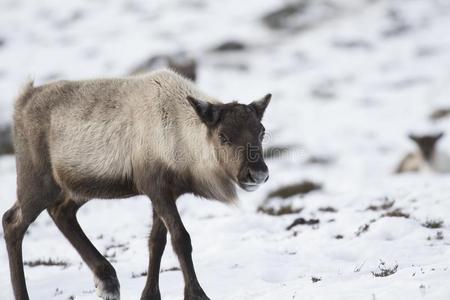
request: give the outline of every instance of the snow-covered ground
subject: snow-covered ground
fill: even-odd
[[[450,117],[431,122],[429,115],[435,108],[450,107],[450,2],[444,0],[310,1],[303,14],[288,18],[286,28],[270,29],[262,20],[263,16],[290,2],[273,0],[227,1],[136,1],[116,0],[112,1],[2,0],[0,8],[0,124],[10,122],[13,99],[24,80],[30,75],[39,83],[61,78],[71,79],[124,75],[152,55],[183,51],[199,60],[198,84],[207,92],[222,99],[249,102],[269,92],[275,95],[263,121],[267,130],[266,146],[290,147],[290,152],[267,161],[271,172],[270,179],[257,193],[240,193],[240,206],[232,207],[186,195],[179,202],[179,210],[193,241],[193,256],[200,282],[211,299],[450,299],[450,174],[392,174],[401,158],[415,147],[406,137],[409,132],[437,131],[450,129]],[[117,201],[93,200],[80,210],[79,219],[88,236],[112,262],[118,273],[123,300],[138,299],[146,278],[138,275],[147,269],[147,237],[151,224],[150,201],[144,197]],[[25,267],[30,297],[36,299],[95,299],[92,275],[75,251],[57,230],[44,212],[30,228],[24,242],[24,261],[29,262],[51,259],[69,263],[68,267],[52,266]],[[272,191],[305,180],[320,183],[324,188],[305,195],[270,199],[269,205],[302,208],[299,213],[273,216],[256,211]],[[181,271],[168,270],[179,265],[169,246],[162,260],[161,291],[164,299],[181,299],[183,288]],[[1,156],[0,161],[0,214],[15,202],[15,169],[13,156]],[[5,245],[0,242],[0,299],[12,299]],[[209,51],[217,45],[230,39],[241,41],[248,47],[242,51],[223,53]],[[320,220],[316,225],[301,225],[285,229],[300,216],[306,220]],[[375,277],[383,261],[387,269],[397,269],[397,273],[384,277]],[[450,137],[439,142],[439,149],[450,154]]]

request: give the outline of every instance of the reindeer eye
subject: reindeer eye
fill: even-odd
[[[222,133],[221,134],[220,132],[219,137],[220,142],[222,145],[229,144],[231,143],[227,136]]]

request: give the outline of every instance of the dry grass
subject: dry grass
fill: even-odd
[[[373,276],[378,277],[385,277],[390,276],[396,273],[398,269],[398,264],[396,264],[392,267],[387,267],[384,261],[380,261],[380,263],[377,271],[372,271]]]
[[[389,200],[388,198],[384,198],[383,203],[378,205],[371,205],[366,208],[366,210],[375,211],[387,210],[391,208],[392,208],[395,203],[395,201],[393,200]]]
[[[131,277],[132,278],[146,277],[148,275],[147,271],[143,271],[145,272],[137,273],[132,272]]]
[[[70,265],[68,262],[59,260],[55,260],[51,258],[47,258],[49,259],[39,259],[31,261],[26,261],[25,260],[24,265],[29,267],[48,266],[61,266],[65,268],[69,266]]]
[[[381,217],[395,217],[410,218],[410,214],[406,213],[405,213],[400,209],[398,208],[396,209],[386,213],[382,214]]]
[[[364,224],[362,225],[358,228],[358,229],[355,234],[356,236],[360,236],[363,233],[367,232],[369,230],[370,226],[370,224]]]
[[[257,212],[258,212],[273,216],[278,216],[290,214],[295,214],[299,213],[304,209],[302,208],[293,208],[292,205],[283,205],[277,208],[270,207],[266,207],[262,205],[258,207]]]
[[[148,276],[148,272],[146,271],[139,273],[132,273],[131,278],[137,278],[144,277]],[[164,268],[160,270],[160,273],[175,271],[180,271],[182,270],[178,267],[171,267],[173,268],[168,268],[164,269]]]
[[[178,267],[171,267],[173,268],[168,268],[164,269],[164,268],[160,270],[160,273],[169,272],[177,271],[181,271],[182,270]]]
[[[439,219],[428,219],[421,225],[427,228],[434,229],[442,228],[444,221]]]
[[[301,225],[316,225],[320,223],[320,220],[318,219],[310,219],[308,220],[301,217],[296,219],[285,229],[288,230],[289,230],[296,226]]]

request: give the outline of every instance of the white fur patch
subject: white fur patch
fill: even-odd
[[[104,282],[96,277],[97,276],[94,276],[94,280],[96,289],[96,295],[101,298],[105,300],[120,300],[120,292],[121,291],[117,290],[113,292],[107,291],[105,289]]]

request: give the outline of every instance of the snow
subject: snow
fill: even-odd
[[[428,117],[435,108],[450,107],[450,38],[450,6],[447,1],[410,0],[406,1],[334,1],[338,8],[333,14],[320,0],[306,20],[312,24],[308,29],[296,32],[269,30],[261,20],[262,16],[288,2],[275,0],[259,1],[128,1],[124,0],[63,2],[55,0],[33,2],[22,0],[2,0],[0,4],[0,38],[5,42],[0,48],[0,124],[10,122],[13,98],[29,75],[39,84],[58,78],[72,79],[123,75],[152,55],[183,50],[197,58],[199,65],[199,87],[227,101],[237,99],[247,103],[271,91],[273,99],[264,119],[267,146],[292,146],[291,152],[268,161],[271,179],[255,193],[240,192],[240,204],[233,207],[184,195],[177,205],[194,244],[193,258],[200,282],[211,299],[450,299],[450,200],[450,174],[392,174],[402,157],[415,148],[406,135],[411,132],[449,129],[450,118],[432,122]],[[85,205],[78,214],[81,225],[98,249],[112,260],[120,281],[122,299],[139,299],[146,277],[131,278],[147,269],[147,238],[151,224],[151,203],[144,197],[116,201],[94,200]],[[53,258],[70,263],[68,267],[25,267],[30,299],[96,299],[93,276],[44,211],[31,226],[24,240],[24,261]],[[272,216],[255,212],[272,190],[307,179],[323,184],[323,189],[303,196],[280,200],[304,209],[294,215]],[[0,161],[0,214],[15,202],[15,165],[13,156],[1,156]],[[163,299],[182,299],[183,283],[181,271],[162,272],[160,282]],[[0,243],[0,299],[12,299],[5,245]],[[249,46],[245,51],[221,54],[209,50],[228,39],[241,40]],[[162,261],[163,270],[179,266],[169,243]],[[389,268],[398,265],[398,271],[389,277],[376,277],[371,273],[378,271],[381,259]],[[317,226],[299,225],[288,231],[286,227],[299,217],[321,220]],[[439,143],[439,151],[450,154],[450,139],[447,135]],[[423,227],[427,220],[443,220],[443,227],[438,229]],[[312,156],[332,159],[329,164],[312,164],[307,161]],[[408,214],[410,218],[381,216],[396,209]],[[379,206],[387,201],[395,201],[390,209],[368,210],[368,206]],[[389,34],[399,23],[408,25],[399,34]],[[319,211],[319,207],[335,207],[336,213]],[[365,224],[369,225],[367,231],[355,234]],[[312,277],[322,279],[314,283]]]

